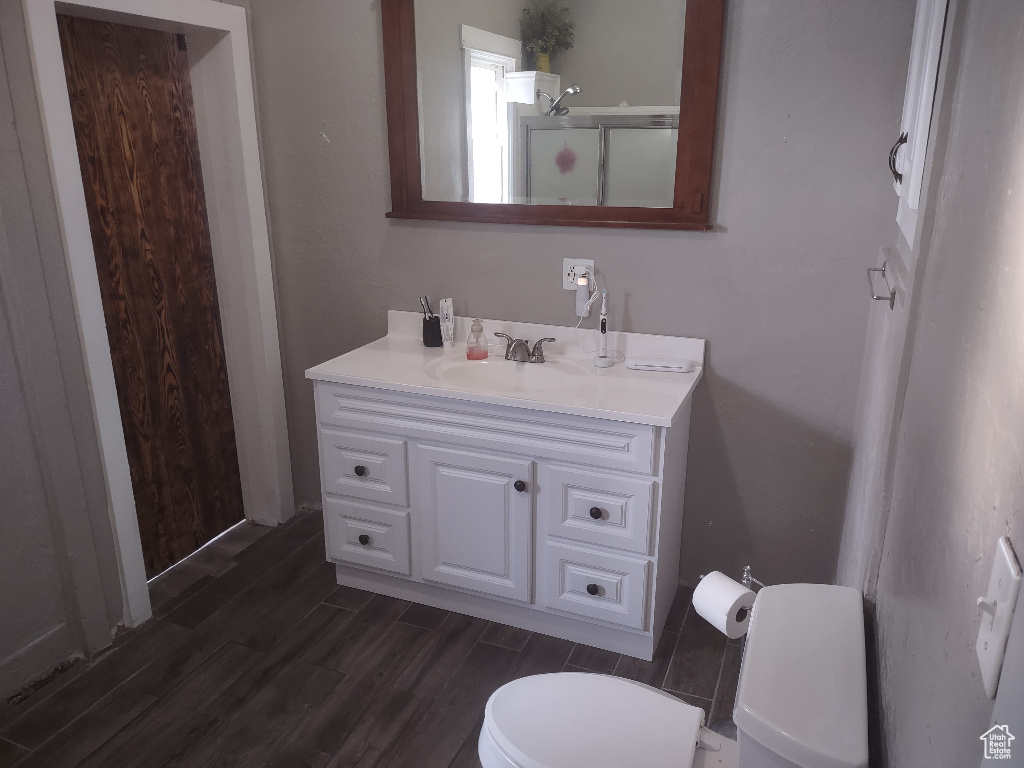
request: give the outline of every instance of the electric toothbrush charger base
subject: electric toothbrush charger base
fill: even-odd
[[[613,366],[615,362],[615,358],[610,356],[604,357],[598,356],[594,358],[593,364],[599,368],[608,368]]]

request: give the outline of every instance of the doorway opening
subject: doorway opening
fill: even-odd
[[[244,518],[236,444],[190,78],[186,37],[180,34],[60,14],[58,23],[88,216],[147,578],[153,578]]]
[[[246,17],[242,8],[210,0],[170,3],[158,0],[23,0],[30,52],[70,282],[76,310],[96,430],[98,434],[125,605],[125,623],[133,627],[150,617],[151,609],[131,475],[108,338],[60,44],[57,13],[184,34],[188,42],[188,67],[193,93],[200,161],[205,182],[210,234],[245,518],[266,525],[277,525],[294,515],[294,506],[272,268],[257,135]]]

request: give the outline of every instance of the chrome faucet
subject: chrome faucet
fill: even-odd
[[[506,355],[506,359],[518,362],[529,362],[529,340],[517,339],[511,342],[511,347],[507,349]]]
[[[543,343],[557,341],[553,338],[545,338],[538,341],[531,351],[529,340],[515,339],[504,333],[496,332],[494,335],[505,339],[507,344],[505,355],[505,359],[517,362],[544,363]]]

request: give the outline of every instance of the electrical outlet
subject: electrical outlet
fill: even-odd
[[[593,274],[594,268],[594,260],[590,259],[578,259],[564,258],[563,263],[562,281],[564,290],[576,290],[578,277],[588,270]]]

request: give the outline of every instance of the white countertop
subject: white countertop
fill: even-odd
[[[465,340],[471,319],[456,317],[456,340],[453,348],[426,348],[421,343],[422,314],[390,310],[388,316],[388,336],[307,370],[309,379],[462,400],[668,427],[692,393],[703,372],[704,339],[609,332],[609,352],[618,352],[617,357],[655,357],[696,361],[699,367],[691,373],[662,373],[627,369],[623,361],[603,370],[593,365],[598,333],[575,328],[483,319],[491,355],[487,361],[466,361]],[[492,335],[498,331],[534,342],[541,337],[554,337],[557,341],[544,344],[546,364],[518,363],[504,360],[505,341]]]

